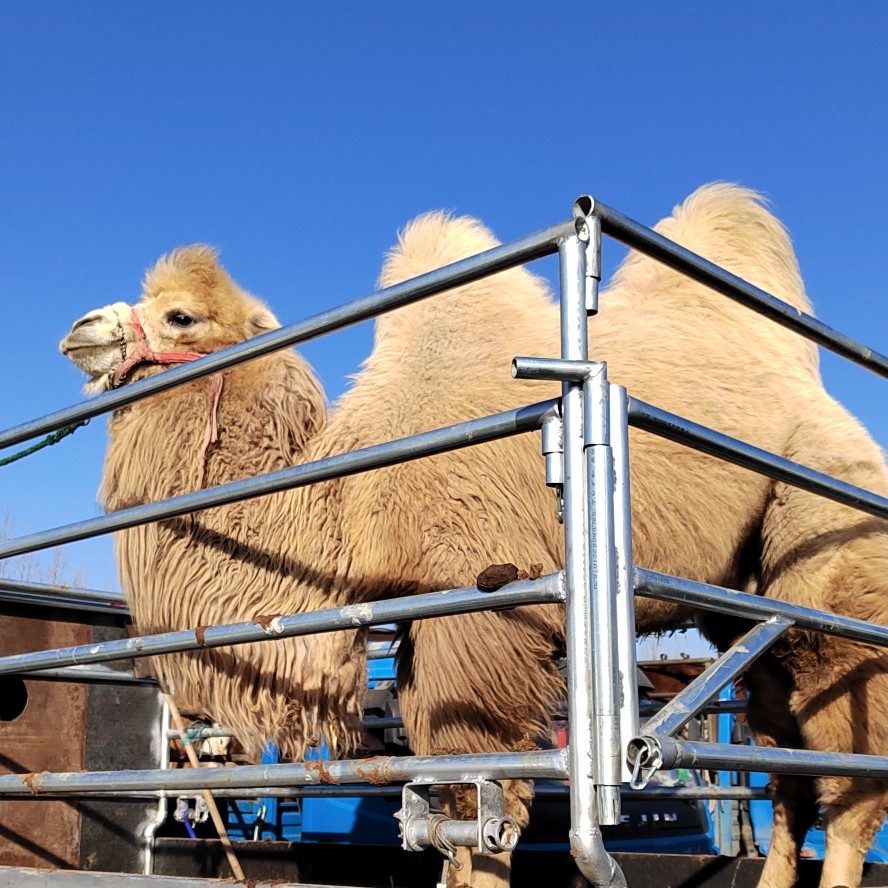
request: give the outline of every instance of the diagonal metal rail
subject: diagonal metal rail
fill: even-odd
[[[300,322],[288,325],[117,390],[105,393],[88,402],[76,404],[43,417],[0,432],[0,449],[14,445],[65,426],[106,413],[151,395],[217,372],[254,358],[260,357],[371,318],[500,271],[515,267],[556,252],[561,239],[575,234],[575,221],[569,220],[528,236],[320,313]]]
[[[725,588],[676,577],[640,568],[635,568],[635,588],[637,594],[757,621],[766,621],[775,616],[794,623],[796,627],[844,637],[867,644],[888,647],[888,627],[861,620]]]
[[[833,328],[811,315],[807,314],[685,248],[616,210],[586,195],[576,202],[595,214],[601,220],[602,232],[699,282],[809,339],[837,354],[854,362],[883,377],[888,378],[888,357]]]
[[[699,676],[667,703],[642,726],[641,733],[648,734],[674,735],[706,707],[708,701],[742,673],[753,662],[770,648],[793,624],[790,620],[776,616],[753,627],[727,651],[710,664]]]
[[[888,498],[878,495],[726,435],[636,399],[629,397],[629,421],[631,425],[756,472],[809,491],[877,517],[888,518]]]

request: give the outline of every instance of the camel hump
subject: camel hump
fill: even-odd
[[[419,216],[407,224],[399,234],[398,244],[387,253],[379,280],[379,287],[390,286],[474,255],[500,245],[493,233],[477,219],[467,216],[457,216],[445,211],[434,211]]]
[[[765,289],[780,289],[774,294],[806,312],[812,309],[805,293],[797,261],[788,232],[782,223],[770,212],[768,198],[756,191],[733,183],[715,182],[700,187],[674,208],[673,213],[655,226],[655,230],[715,263]]]
[[[673,209],[672,216],[661,221],[655,228],[667,237],[678,237],[689,234],[693,235],[711,229],[722,233],[738,231],[749,237],[750,229],[761,228],[761,235],[769,238],[777,236],[786,248],[791,250],[790,240],[786,228],[769,210],[770,200],[761,192],[729,182],[712,182],[698,188]]]

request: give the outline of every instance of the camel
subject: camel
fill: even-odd
[[[563,564],[563,538],[542,473],[537,436],[524,436],[202,512],[120,532],[115,539],[121,581],[140,631],[173,630],[462,586],[489,564],[511,561],[554,571]],[[112,418],[100,500],[106,509],[117,510],[530,403],[558,394],[552,385],[510,379],[512,356],[559,354],[558,310],[544,281],[519,267],[378,318],[373,351],[353,384],[328,416],[320,384],[297,352],[285,350],[221,373],[222,383],[200,380],[121,409]],[[880,493],[888,493],[888,476],[881,453],[862,426],[824,391],[815,346],[646,257],[630,254],[601,298],[601,313],[589,323],[590,351],[631,394],[720,431]],[[886,623],[887,524],[642,432],[630,433],[634,560],[643,567]],[[414,622],[405,635],[399,662],[399,693],[413,751],[516,749],[541,732],[564,689],[553,656],[564,642],[563,611],[554,604]],[[179,700],[233,726],[242,742],[255,750],[267,737],[294,759],[322,740],[340,752],[353,746],[364,674],[364,633],[356,631],[163,658],[157,669]],[[164,371],[150,356],[205,354],[278,326],[267,306],[235,284],[206,245],[176,249],[147,272],[139,305],[117,304],[91,312],[76,322],[60,349],[91,377],[90,390]],[[881,654],[859,645],[796,633],[749,671],[749,717],[758,743],[850,752],[888,752],[888,683]],[[699,189],[656,226],[659,232],[804,311],[811,311],[788,235],[756,193],[736,186],[716,184]],[[821,887],[859,884],[863,858],[888,804],[885,782],[781,777],[776,782],[772,844],[760,885],[785,888],[794,884],[800,842],[821,804],[828,837]],[[379,284],[393,284],[495,246],[494,236],[477,220],[431,212],[409,224],[385,262]],[[508,884],[509,855],[482,857],[461,848],[449,880],[484,888]],[[689,615],[683,607],[639,598],[636,625],[641,633],[671,628]],[[531,792],[527,783],[506,784],[506,815],[524,826]],[[732,619],[708,617],[701,624],[723,646],[739,632]],[[123,364],[146,341],[148,362]],[[208,426],[208,394],[218,436],[214,444]]]

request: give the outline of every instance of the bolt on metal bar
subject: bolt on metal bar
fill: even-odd
[[[497,272],[517,266],[556,252],[561,238],[574,233],[575,223],[571,220],[379,291],[246,341],[116,390],[102,394],[88,402],[73,405],[40,418],[0,432],[0,449],[14,445],[65,426],[109,412],[148,396],[214,373],[250,359],[256,358],[393,310]]]
[[[74,587],[20,581],[7,578],[0,578],[0,602],[23,605],[85,611],[97,613],[112,613],[125,617],[130,614],[122,594]]]
[[[0,543],[0,559],[6,558],[168,518],[184,515],[251,497],[264,495],[403,462],[538,429],[548,414],[558,409],[557,399],[542,402],[378,445],[368,447],[270,473],[205,489],[166,500],[122,510],[99,517],[17,538]]]
[[[672,699],[655,715],[649,719],[641,729],[641,733],[673,736],[707,705],[709,700],[735,679],[753,662],[770,648],[793,624],[790,620],[776,616],[753,627],[727,651],[710,664],[703,672]]]
[[[0,796],[26,796],[44,793],[67,794],[95,792],[140,790],[146,787],[177,793],[203,789],[235,789],[271,786],[291,787],[311,785],[349,783],[370,783],[375,785],[410,781],[430,784],[470,782],[480,778],[495,780],[523,778],[560,780],[568,777],[566,750],[555,749],[529,752],[432,756],[377,757],[369,760],[312,761],[304,764],[256,765],[239,767],[171,770],[137,770],[0,775]]]
[[[629,402],[629,422],[633,426],[704,452],[753,471],[809,491],[877,517],[888,518],[888,499],[771,453],[630,397]]]
[[[729,614],[742,618],[763,621],[776,616],[792,622],[798,628],[814,630],[868,644],[888,647],[888,627],[759,596],[655,572],[640,568],[635,568],[635,594]]]
[[[115,661],[183,651],[204,649],[349,629],[382,623],[405,621],[472,612],[494,608],[563,601],[562,574],[554,573],[535,580],[517,581],[490,593],[472,589],[450,590],[289,615],[281,615],[258,622],[243,622],[209,627],[198,631],[190,629],[31,653],[12,655],[0,658],[0,675],[67,666]]]
[[[595,200],[593,213],[600,218],[604,233],[732,299],[809,339],[829,350],[862,366],[883,377],[888,378],[888,357],[827,325],[818,319],[803,312],[626,216]]]

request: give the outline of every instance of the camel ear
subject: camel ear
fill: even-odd
[[[280,324],[268,308],[262,306],[256,308],[247,320],[245,334],[247,339],[270,331],[279,328]]]

